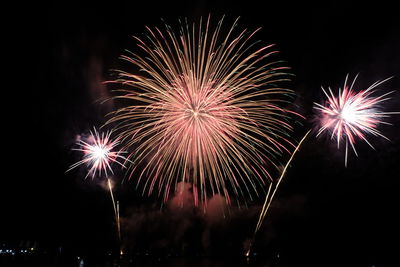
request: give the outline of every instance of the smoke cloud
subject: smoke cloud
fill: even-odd
[[[152,206],[133,207],[127,210],[126,215],[122,218],[123,240],[126,251],[133,251],[137,253],[152,253],[166,255],[219,255],[226,252],[244,254],[249,245],[262,205],[256,205],[243,208],[228,206],[224,197],[220,195],[216,195],[209,199],[205,206],[195,206],[191,185],[183,182],[177,185],[175,195],[166,203],[166,207],[162,209]],[[276,199],[271,207],[271,211],[257,237],[260,243],[270,244],[276,238],[279,224],[290,221],[294,218],[302,218],[305,211],[305,196],[297,195],[289,198]]]

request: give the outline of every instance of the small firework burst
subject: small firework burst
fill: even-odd
[[[372,144],[368,141],[367,137],[371,135],[381,137],[387,139],[378,129],[379,124],[390,124],[383,120],[396,112],[383,112],[381,104],[390,99],[389,96],[393,91],[381,95],[375,96],[376,92],[376,87],[392,78],[388,78],[381,81],[377,81],[364,90],[355,91],[353,88],[358,75],[354,79],[349,88],[347,83],[348,79],[347,74],[344,84],[343,89],[339,88],[337,97],[329,87],[327,92],[323,87],[322,89],[327,99],[324,104],[315,103],[314,108],[319,111],[319,126],[317,136],[326,131],[330,131],[332,140],[335,138],[339,149],[341,141],[345,143],[345,165],[347,165],[348,146],[350,145],[357,156],[355,145],[357,139],[362,140],[373,148]]]
[[[115,163],[123,167],[126,160],[121,151],[116,151],[115,149],[119,144],[118,139],[112,140],[111,137],[111,131],[100,133],[94,128],[94,130],[90,131],[90,135],[87,137],[79,137],[76,143],[78,147],[72,149],[83,153],[83,159],[70,166],[70,168],[66,171],[69,171],[83,164],[85,164],[88,168],[87,175],[84,177],[92,176],[93,179],[96,175],[96,174],[100,176],[103,174],[108,175],[108,172],[113,173],[111,165]]]

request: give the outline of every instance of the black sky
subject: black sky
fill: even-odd
[[[3,87],[4,115],[3,131],[6,135],[6,160],[2,177],[1,221],[0,240],[39,240],[46,244],[76,247],[103,246],[113,239],[111,216],[112,212],[107,193],[90,180],[83,181],[78,172],[63,173],[76,158],[70,149],[76,135],[104,122],[103,116],[110,107],[97,105],[94,99],[107,93],[106,88],[98,89],[99,81],[110,78],[110,70],[120,67],[119,55],[127,48],[136,49],[131,35],[140,35],[146,26],[162,26],[161,18],[172,25],[184,17],[195,20],[210,13],[215,20],[226,14],[228,23],[240,16],[239,27],[252,29],[263,27],[257,37],[265,43],[275,43],[280,51],[280,58],[287,61],[295,75],[293,87],[298,93],[297,102],[306,116],[312,116],[312,103],[321,99],[320,86],[341,87],[347,73],[353,76],[360,72],[359,84],[366,86],[379,79],[396,76],[382,87],[386,90],[395,90],[394,99],[384,108],[400,111],[400,25],[396,5],[383,1],[359,3],[349,1],[323,1],[316,3],[277,1],[184,1],[180,2],[172,1],[138,1],[78,3],[71,1],[59,1],[51,4],[34,4],[13,7],[10,11],[15,15],[5,22],[11,29],[9,38],[4,41],[11,46],[2,52],[10,59]],[[269,249],[284,251],[292,257],[313,257],[314,253],[324,257],[363,258],[368,262],[394,262],[399,236],[398,204],[400,145],[400,116],[393,116],[389,121],[395,125],[380,128],[391,141],[372,138],[376,151],[363,144],[359,145],[360,158],[351,157],[348,168],[343,167],[342,154],[324,138],[309,140],[294,162],[281,191],[275,213],[278,219],[272,219],[273,230],[264,230],[258,246],[260,252]],[[157,210],[154,200],[139,197],[133,188],[121,188],[119,197],[124,200],[126,216],[145,208]],[[235,218],[226,228],[226,235],[231,235],[230,231],[243,231],[233,247],[243,242],[254,225],[255,213],[249,211],[248,220]],[[310,125],[307,121],[295,136],[298,140]],[[199,221],[193,231],[198,234],[204,226]],[[217,239],[210,246],[221,246]],[[197,240],[194,233],[188,240]]]

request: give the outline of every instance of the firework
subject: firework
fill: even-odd
[[[322,89],[327,98],[326,105],[317,104],[313,107],[320,112],[320,128],[318,129],[317,136],[326,130],[332,130],[331,138],[336,138],[338,147],[343,138],[346,144],[345,155],[345,165],[347,165],[348,144],[350,144],[357,156],[354,144],[356,141],[356,137],[363,140],[372,147],[366,136],[371,135],[387,138],[379,132],[377,128],[379,124],[389,124],[382,120],[392,114],[399,114],[399,112],[384,112],[380,111],[380,103],[391,99],[387,97],[394,91],[377,96],[373,96],[377,87],[391,78],[376,82],[366,89],[358,92],[353,91],[353,87],[357,78],[355,77],[350,87],[347,86],[348,75],[346,77],[343,92],[340,88],[337,98],[329,87],[329,95],[323,87]],[[295,155],[308,136],[310,136],[311,128],[302,138],[289,159],[276,183],[270,185],[264,204],[260,213],[258,221],[248,250],[245,255],[249,255],[257,233],[264,221],[276,192],[287,170]]]
[[[261,46],[252,40],[253,36],[259,29],[252,32],[245,30],[236,33],[237,19],[226,34],[222,34],[222,19],[213,31],[211,29],[209,16],[206,21],[190,26],[187,22],[182,24],[178,35],[168,25],[165,30],[147,28],[148,32],[144,39],[136,38],[138,45],[145,55],[144,57],[134,53],[121,57],[142,71],[142,75],[119,71],[119,78],[112,82],[123,85],[116,99],[120,98],[129,104],[114,112],[108,123],[114,124],[121,140],[125,142],[126,150],[134,151],[129,154],[128,158],[132,159],[131,175],[141,166],[138,176],[138,184],[143,183],[143,192],[150,194],[156,189],[165,202],[171,191],[179,182],[192,183],[194,203],[205,203],[208,195],[220,194],[224,196],[229,204],[232,193],[236,199],[243,197],[258,195],[259,188],[264,188],[272,179],[270,170],[278,167],[277,160],[282,154],[290,153],[289,133],[293,130],[290,121],[293,113],[286,108],[290,103],[294,92],[282,86],[290,77],[281,62],[269,60],[278,51],[272,50],[273,45]]]
[[[382,107],[381,104],[389,99],[388,95],[394,92],[393,91],[381,95],[375,96],[376,91],[375,88],[391,78],[380,81],[374,83],[366,89],[357,92],[353,89],[357,76],[354,79],[349,88],[347,83],[348,77],[347,75],[343,86],[343,90],[339,88],[337,97],[329,87],[327,92],[323,87],[322,89],[327,99],[324,105],[316,103],[314,108],[318,110],[320,114],[320,125],[317,136],[326,131],[330,131],[332,140],[335,138],[339,149],[341,141],[345,143],[345,165],[347,165],[348,147],[350,145],[356,156],[355,144],[357,139],[362,140],[373,148],[372,144],[368,141],[367,137],[372,135],[388,139],[376,128],[381,124],[389,124],[383,120],[396,112],[381,112]]]
[[[125,163],[130,161],[122,155],[124,152],[114,150],[119,144],[119,139],[111,140],[111,131],[107,131],[106,133],[100,133],[94,128],[93,133],[91,130],[89,137],[85,138],[80,137],[76,144],[80,147],[72,149],[83,153],[83,159],[72,165],[67,171],[67,172],[79,166],[84,164],[88,167],[88,171],[85,177],[85,180],[90,174],[93,179],[96,175],[101,176],[103,173],[107,179],[107,184],[110,194],[113,206],[119,241],[121,241],[120,219],[119,212],[119,203],[116,204],[112,188],[111,180],[108,176],[108,172],[113,173],[111,165],[115,163],[125,168]]]
[[[83,153],[83,159],[70,166],[67,172],[79,166],[84,164],[88,167],[88,171],[85,180],[90,174],[93,178],[97,175],[101,176],[103,173],[106,177],[108,175],[108,171],[113,173],[111,166],[111,164],[116,163],[121,166],[125,167],[121,161],[126,162],[126,158],[123,156],[121,151],[113,151],[119,143],[118,139],[114,140],[111,139],[111,132],[109,131],[105,133],[100,133],[94,128],[93,133],[91,130],[89,137],[85,138],[79,137],[77,144],[78,148],[72,149]]]

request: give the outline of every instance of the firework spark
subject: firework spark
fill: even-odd
[[[140,69],[143,75],[119,71],[119,78],[113,82],[124,86],[117,97],[131,103],[113,113],[108,123],[115,123],[120,138],[132,152],[129,156],[132,160],[132,174],[141,164],[142,168],[138,180],[138,184],[144,179],[143,192],[150,194],[156,189],[165,202],[171,191],[179,182],[192,183],[194,202],[206,203],[207,195],[219,194],[224,196],[229,204],[231,193],[237,198],[258,195],[259,187],[264,188],[272,180],[270,170],[278,167],[277,160],[282,154],[289,153],[291,144],[289,133],[293,130],[290,121],[294,113],[286,108],[290,103],[293,95],[292,91],[283,87],[284,82],[290,80],[286,67],[281,66],[280,62],[268,60],[278,51],[271,50],[272,45],[256,48],[259,42],[252,42],[252,37],[259,29],[252,32],[244,30],[235,34],[237,19],[226,35],[221,34],[222,19],[214,31],[210,29],[210,16],[206,21],[191,26],[187,23],[181,24],[180,35],[174,33],[170,27],[166,25],[166,31],[147,28],[148,33],[144,39],[136,38],[138,45],[145,53],[145,58],[133,53],[121,57]]]
[[[393,91],[377,96],[373,96],[376,92],[375,88],[391,78],[376,82],[364,90],[357,91],[352,90],[358,75],[357,74],[349,88],[347,84],[348,77],[347,75],[344,83],[343,90],[339,89],[338,95],[336,97],[329,87],[329,94],[323,87],[322,89],[327,99],[324,105],[316,103],[314,107],[320,112],[320,127],[318,131],[317,136],[327,130],[331,131],[331,138],[336,139],[338,148],[340,147],[340,142],[344,140],[345,146],[345,164],[347,167],[348,147],[350,145],[357,156],[355,145],[357,138],[362,140],[373,148],[372,144],[367,139],[368,135],[378,136],[387,139],[377,128],[381,124],[389,124],[383,120],[396,112],[381,112],[381,104],[391,98],[388,97]]]
[[[126,162],[127,159],[123,156],[121,151],[113,151],[119,143],[118,139],[114,140],[111,139],[111,131],[104,133],[99,133],[94,127],[94,132],[90,131],[90,134],[88,138],[84,138],[80,137],[76,144],[77,144],[78,148],[72,149],[83,153],[83,159],[70,166],[67,172],[83,164],[87,165],[88,169],[87,176],[86,174],[85,179],[91,175],[93,179],[97,175],[101,176],[103,172],[106,177],[109,172],[113,173],[111,166],[111,164],[116,163],[122,167],[126,167],[122,161]]]

